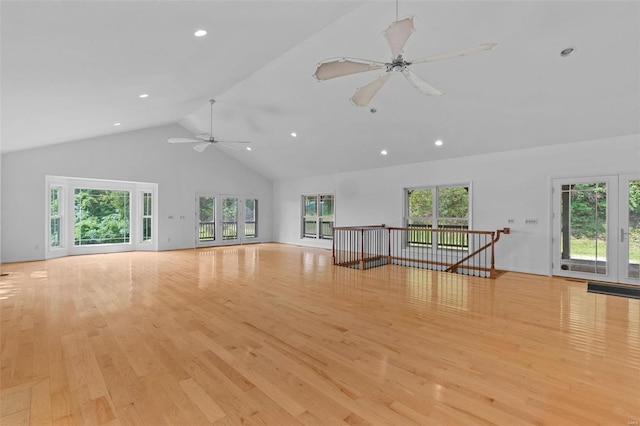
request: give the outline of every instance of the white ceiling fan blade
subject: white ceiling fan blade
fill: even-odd
[[[407,41],[415,29],[413,21],[414,16],[410,16],[397,21],[393,22],[383,33],[389,45],[394,59],[404,54],[404,49]]]
[[[227,140],[221,141],[216,140],[216,143],[233,143],[244,144],[248,144],[251,142],[247,141],[231,141]]]
[[[167,141],[169,143],[188,143],[201,142],[201,140],[200,139],[196,139],[179,137],[171,137],[173,138],[168,138]]]
[[[205,134],[200,134],[196,135],[196,139],[197,138],[200,140],[206,141],[210,141],[211,137],[211,134],[207,133],[203,133]]]
[[[218,142],[218,145],[226,148],[229,149],[237,151],[241,151],[243,150],[235,146],[229,145],[228,144],[227,146],[227,141],[223,142],[219,141],[221,142]],[[228,142],[233,143],[236,141],[228,141]]]
[[[473,47],[445,53],[430,56],[416,60],[410,61],[413,64],[419,63],[430,62],[457,57],[490,50],[494,49],[498,44],[496,43],[486,43],[481,45]]]
[[[198,152],[203,152],[208,146],[212,144],[211,142],[204,142],[194,146],[193,149]]]
[[[358,88],[352,97],[351,100],[355,105],[360,106],[366,106],[376,94],[384,85],[388,80],[391,76],[391,73],[386,73],[380,77],[372,82],[362,87]]]
[[[436,96],[442,96],[444,93],[429,84],[410,70],[405,68],[402,72],[410,83],[418,90],[426,94]]]
[[[338,59],[327,60],[318,64],[314,75],[317,80],[321,81],[343,76],[353,74],[386,68],[386,64],[379,62],[362,60],[351,58],[340,58]]]

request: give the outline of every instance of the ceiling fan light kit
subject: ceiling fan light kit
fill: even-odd
[[[366,106],[386,83],[394,72],[402,73],[410,84],[418,91],[431,96],[441,96],[445,93],[432,86],[412,71],[408,66],[421,63],[438,61],[494,49],[498,43],[486,43],[478,46],[430,56],[415,60],[409,61],[404,58],[406,44],[411,34],[415,31],[414,16],[409,16],[399,20],[396,18],[383,33],[391,50],[392,58],[391,62],[382,62],[370,60],[343,57],[324,60],[317,65],[314,75],[318,82],[344,76],[382,69],[386,72],[370,83],[357,89],[351,99],[356,106]]]
[[[236,150],[240,150],[226,144],[247,144],[250,142],[244,141],[222,141],[218,140],[213,137],[213,106],[216,100],[212,99],[210,101],[210,110],[211,114],[210,123],[210,133],[196,135],[196,139],[180,137],[172,137],[167,139],[167,142],[172,144],[181,143],[199,143],[192,148],[198,152],[203,152],[209,145],[218,144],[227,148]]]

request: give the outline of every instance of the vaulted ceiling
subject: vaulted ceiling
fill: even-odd
[[[355,90],[384,73],[379,70],[318,83],[312,75],[319,60],[343,56],[386,61],[392,60],[382,31],[396,18],[396,2],[392,1],[308,1],[75,1],[1,1],[0,103],[2,152],[9,152],[177,122],[194,134],[210,131],[209,99],[215,98],[213,132],[217,139],[250,140],[252,151],[237,151],[217,146],[193,155],[219,155],[223,151],[272,179],[282,179],[640,133],[640,3],[635,1],[608,2],[550,1],[398,1],[399,16],[415,15],[416,32],[410,38],[405,56],[410,59],[492,42],[499,43],[495,50],[438,62],[412,65],[413,71],[446,94],[439,98],[418,93],[400,74],[394,76],[367,107],[355,107],[349,100]],[[570,46],[577,48],[571,56],[561,58],[560,51]],[[198,28],[209,32],[205,37],[193,37]],[[189,144],[175,148],[192,150]]]

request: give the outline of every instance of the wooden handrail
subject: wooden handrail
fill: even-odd
[[[510,234],[510,228],[504,228],[501,230],[497,230],[497,232],[489,231],[479,231],[486,234],[490,232],[491,236],[491,241],[483,246],[472,253],[468,255],[445,270],[445,272],[456,272],[458,267],[471,258],[480,253],[489,247],[491,247],[491,266],[490,270],[491,278],[495,278],[495,258],[494,247],[495,243],[499,240],[502,233],[506,234]]]
[[[334,263],[346,266],[358,265],[360,269],[366,269],[370,261],[384,259],[383,264],[391,264],[397,261],[408,263],[412,262],[446,267],[445,272],[458,272],[458,269],[484,271],[492,278],[496,277],[495,262],[495,243],[500,239],[501,235],[510,233],[510,228],[505,228],[494,231],[485,231],[462,229],[407,227],[389,227],[381,225],[333,227],[334,231],[356,232],[359,237],[359,244],[342,249],[336,246],[336,242],[334,238],[333,250]],[[442,257],[436,259],[433,255],[426,259],[422,255],[416,256],[399,255],[392,253],[392,231],[419,233],[441,233],[461,235],[461,242],[450,246],[446,243],[437,243],[434,236],[434,247],[437,245],[446,251],[434,250],[433,253],[447,253],[446,249],[452,249],[455,253],[463,254],[460,248],[468,252],[470,239],[469,235],[485,236],[481,239],[490,241],[460,259],[452,259],[448,262],[444,262]],[[484,266],[477,263],[464,263],[490,248],[490,254],[484,257]],[[337,259],[337,250],[354,253],[356,258],[351,258],[345,262]],[[377,232],[371,234],[367,231],[378,231],[383,229],[388,231],[383,234],[387,239],[387,245],[377,245],[385,242]],[[424,240],[425,248],[431,243]],[[487,259],[490,255],[490,267],[487,264]],[[339,234],[334,232],[334,237],[339,239]],[[372,247],[370,241],[378,241]],[[451,260],[456,262],[451,264]]]

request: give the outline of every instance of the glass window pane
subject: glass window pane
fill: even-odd
[[[469,208],[469,194],[468,187],[445,187],[441,188],[438,188],[438,218],[468,218]]]
[[[50,247],[61,247],[60,234],[60,217],[52,217],[50,220]]]
[[[199,218],[200,222],[214,222],[215,201],[214,197],[199,197]]]
[[[200,196],[198,200],[199,221],[198,236],[199,241],[215,241],[215,197]]]
[[[408,216],[411,218],[422,218],[431,219],[433,216],[433,189],[415,189],[413,190],[408,190]]]
[[[255,212],[256,200],[254,199],[246,199],[245,202],[245,220],[246,222],[250,222],[255,220]]]
[[[224,198],[222,207],[223,211],[223,239],[227,240],[232,239],[237,239],[238,235],[237,225],[238,213],[238,200],[235,198]]]
[[[565,270],[598,274],[607,274],[606,246],[607,236],[607,182],[597,182],[595,183],[583,183],[566,185],[562,185],[561,204],[561,213],[562,227],[560,245],[561,243],[561,268]]]
[[[151,216],[152,214],[152,194],[150,193],[145,193],[147,192],[143,193],[143,215],[146,216]]]
[[[142,195],[142,241],[147,242],[151,241],[152,235],[152,193],[148,192],[143,192]]]
[[[464,231],[468,230],[468,221],[463,219],[447,219],[443,220],[438,220],[438,228],[447,231],[437,233],[436,237],[437,237],[438,246],[443,248],[463,250],[468,249],[468,235]]]
[[[334,210],[333,195],[321,195],[320,198],[320,215],[323,216],[333,216],[334,212]]]
[[[130,191],[102,190],[76,188],[74,196],[75,221],[74,234],[74,242],[75,246],[102,244],[121,244],[130,242]]]
[[[253,238],[257,237],[257,203],[258,203],[256,199],[245,199],[245,238]]]
[[[60,208],[59,204],[60,200],[60,187],[50,187],[50,232],[49,239],[50,247],[61,247],[61,225]]]
[[[59,188],[57,187],[52,187],[50,191],[50,215],[53,216],[58,216],[59,212]]]
[[[316,216],[317,214],[317,197],[315,196],[306,196],[304,197],[305,201],[305,216]]]
[[[146,218],[143,218],[143,239],[142,237],[143,242],[151,241],[151,224],[152,219],[148,217],[144,217]]]
[[[316,238],[316,233],[317,221],[314,219],[308,220],[310,219],[305,219],[303,223],[303,237],[308,238]]]

